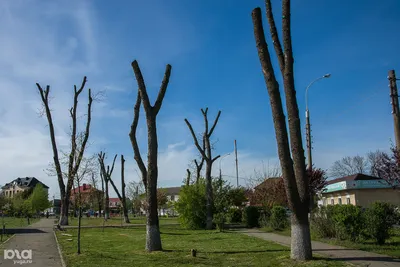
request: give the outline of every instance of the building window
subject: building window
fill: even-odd
[[[350,197],[347,197],[346,203],[349,204],[351,204]]]
[[[331,205],[334,205],[334,199],[332,197],[331,201]]]
[[[342,198],[340,196],[338,199],[338,204],[341,205],[342,203]]]

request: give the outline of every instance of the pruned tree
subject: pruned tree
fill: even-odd
[[[71,144],[68,163],[67,180],[67,184],[64,183],[64,173],[62,169],[59,157],[59,153],[56,140],[52,114],[50,107],[49,100],[50,87],[48,84],[44,90],[39,83],[35,83],[39,91],[48,123],[52,147],[54,164],[58,180],[60,190],[61,202],[61,208],[59,225],[68,225],[68,220],[69,200],[74,179],[78,171],[83,157],[90,132],[92,105],[93,99],[91,93],[91,89],[88,90],[88,98],[87,117],[85,129],[82,133],[82,142],[80,146],[77,146],[77,137],[78,133],[77,120],[78,102],[80,94],[83,92],[87,79],[85,75],[79,90],[75,84],[74,89],[73,105],[69,111],[72,121],[70,138]]]
[[[187,176],[185,180],[186,186],[189,186],[190,185],[191,173],[189,169],[186,169],[187,173]]]
[[[400,190],[400,151],[393,146],[391,149],[391,154],[386,154],[388,153],[381,152],[377,160],[373,170],[376,174],[376,176],[380,178],[385,180],[393,189]]]
[[[286,109],[287,113],[290,138],[290,145],[279,85],[272,63],[268,46],[266,42],[262,21],[261,8],[255,8],[252,12],[252,16],[256,45],[270,100],[276,137],[278,148],[278,154],[282,171],[289,208],[292,210],[291,227],[291,258],[301,260],[308,260],[312,258],[312,253],[310,233],[310,228],[308,216],[309,200],[309,191],[308,178],[306,174],[306,169],[304,151],[302,142],[301,129],[294,79],[294,72],[293,68],[294,62],[292,47],[291,32],[291,9],[290,0],[282,0],[282,26],[283,48],[282,46],[276,28],[270,0],[266,0],[266,13],[270,28],[271,35],[283,80],[286,102]]]
[[[104,200],[104,219],[106,220],[110,218],[109,197],[109,184],[112,180],[111,178],[114,168],[115,162],[117,157],[117,153],[114,157],[112,163],[111,167],[110,169],[110,165],[105,166],[105,159],[106,155],[105,152],[101,151],[98,155],[98,159],[100,167],[100,172],[102,179],[104,182],[105,191],[104,192],[105,195]]]
[[[203,138],[204,146],[200,146],[197,138],[192,126],[189,121],[185,117],[185,122],[187,125],[194,140],[194,143],[201,155],[203,160],[206,162],[206,172],[205,177],[206,179],[207,211],[206,229],[211,230],[213,226],[213,211],[214,207],[213,198],[213,193],[211,173],[212,169],[212,164],[221,156],[219,155],[214,158],[212,156],[212,147],[210,141],[210,139],[218,122],[219,118],[221,114],[221,111],[219,111],[215,120],[211,128],[209,130],[209,124],[207,115],[208,111],[208,107],[205,110],[201,109],[204,119],[205,125],[205,129],[203,134]]]
[[[368,161],[362,156],[357,155],[357,156],[352,157],[348,156],[344,157],[341,159],[334,162],[331,168],[330,172],[331,176],[337,177],[341,177],[355,174],[359,173],[364,174],[368,174],[369,172],[368,165]]]
[[[162,250],[161,236],[160,236],[158,212],[157,201],[157,193],[158,165],[157,161],[158,155],[158,144],[156,119],[161,107],[168,85],[171,72],[171,65],[167,65],[162,83],[156,100],[153,106],[151,104],[147,92],[146,86],[139,66],[136,60],[131,63],[138,85],[138,92],[134,109],[134,116],[129,135],[134,153],[134,157],[141,172],[143,183],[146,189],[146,198],[148,205],[146,209],[146,215],[147,219],[146,228],[146,249],[148,252]],[[140,107],[142,101],[146,117],[148,137],[148,147],[147,168],[144,164],[140,152],[136,137],[136,131],[139,119]]]
[[[124,166],[125,160],[123,155],[121,155],[121,194],[119,191],[112,179],[111,176],[109,180],[120,201],[121,202],[124,218],[124,222],[126,223],[130,223],[128,215],[128,211],[127,206],[125,192],[125,186],[126,188],[124,177]]]
[[[194,159],[194,161],[196,169],[196,184],[198,184],[198,182],[201,176],[201,171],[203,167],[205,159],[200,153],[200,161],[199,161],[196,159]],[[202,148],[204,152],[205,150],[205,139],[203,135],[202,142]]]

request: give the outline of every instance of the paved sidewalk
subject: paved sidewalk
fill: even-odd
[[[390,256],[373,253],[354,249],[331,245],[322,242],[312,241],[313,252],[320,255],[324,257],[328,257],[333,259],[351,263],[363,266],[374,267],[400,267],[400,260],[391,258]],[[256,229],[241,229],[236,231],[241,233],[277,243],[286,246],[290,246],[291,238],[286,236],[270,233],[263,232]]]
[[[23,264],[22,266],[38,267],[58,267],[62,266],[53,230],[54,219],[41,219],[40,221],[27,227],[25,233],[17,234],[1,246],[0,255],[0,266],[2,267],[21,266],[18,263],[14,265],[14,260],[4,259],[3,249],[9,249],[22,251],[32,249],[32,263]]]

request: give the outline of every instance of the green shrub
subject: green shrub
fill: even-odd
[[[311,223],[311,229],[318,237],[325,238],[334,238],[336,233],[335,232],[335,227],[334,223],[332,219],[333,209],[334,206],[324,206],[317,208],[313,214],[312,212]]]
[[[363,229],[363,219],[362,212],[361,208],[353,205],[335,205],[333,209],[332,220],[335,226],[336,236],[338,239],[345,240],[357,241],[360,237]]]
[[[260,227],[265,227],[269,226],[269,223],[271,214],[271,210],[267,207],[264,208],[260,210],[260,214],[259,218],[258,223]]]
[[[284,207],[280,206],[273,206],[273,207],[271,210],[271,214],[269,222],[269,226],[270,225],[272,229],[277,230],[282,230],[286,228],[289,224],[288,222],[288,218],[286,213],[286,209]]]
[[[229,223],[241,223],[242,221],[242,209],[232,208],[228,210],[227,219]]]
[[[221,212],[221,213],[214,214],[213,223],[215,223],[216,226],[219,231],[221,232],[225,229],[224,228],[226,221],[226,216],[225,214]]]
[[[389,232],[391,228],[396,222],[398,218],[397,217],[394,206],[388,203],[380,202],[376,202],[371,205],[371,207],[366,210],[364,218],[365,218],[365,234],[369,237],[374,239],[377,243],[381,245],[385,243],[386,239],[390,238]]]
[[[243,221],[246,225],[246,226],[250,228],[259,226],[258,225],[258,221],[260,216],[260,212],[258,207],[254,206],[249,206],[244,209],[243,217]]]
[[[181,189],[178,200],[175,204],[175,208],[179,215],[178,220],[182,227],[189,229],[201,229],[205,228],[206,224],[206,200],[205,181],[201,179],[198,184],[195,185],[185,186]]]

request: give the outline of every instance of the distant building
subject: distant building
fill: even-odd
[[[1,189],[2,189],[2,194],[6,196],[7,197],[12,198],[17,194],[27,190],[32,189],[38,184],[41,184],[46,191],[48,191],[49,187],[44,184],[34,177],[27,177],[23,178],[18,178],[9,183],[5,184]]]
[[[287,206],[287,200],[285,191],[284,186],[283,177],[271,177],[266,179],[256,186],[254,188],[252,191],[248,190],[244,193],[249,201],[247,205],[256,206],[271,206],[276,205]]]
[[[180,194],[181,187],[169,187],[165,188],[159,188],[159,190],[164,190],[166,194],[168,203],[170,204],[169,206],[159,207],[159,215],[162,216],[176,216],[178,215],[176,211],[174,210],[173,205],[174,202],[178,201],[179,197],[179,192]]]
[[[400,205],[400,192],[397,190],[393,190],[392,188],[385,180],[375,177],[358,173],[356,174],[328,181],[327,185],[321,194],[321,199],[318,204],[323,206],[341,204],[349,204],[363,207],[367,207],[375,201],[381,201],[391,203],[396,205]]]
[[[81,186],[71,189],[70,202],[73,206],[74,205],[75,201],[78,201],[79,192],[81,201],[83,207],[87,207],[94,208],[94,209],[98,208],[98,202],[97,197],[99,196],[103,197],[103,191],[97,189],[92,186],[92,185],[84,183]]]

